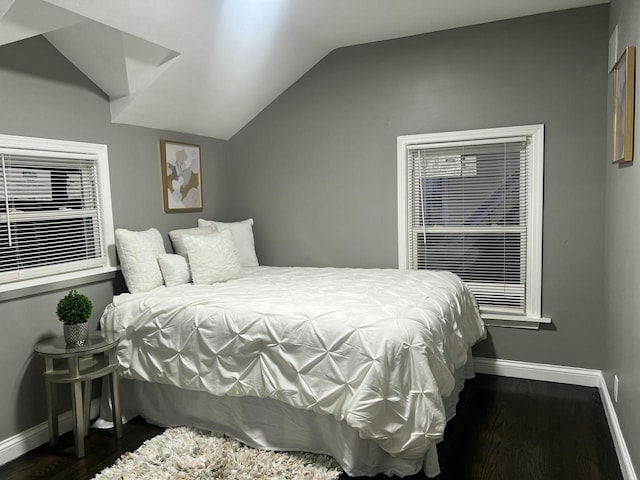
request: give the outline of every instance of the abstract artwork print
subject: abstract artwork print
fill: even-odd
[[[162,163],[164,208],[165,212],[185,212],[202,211],[202,196],[200,146],[177,142],[161,140],[161,155]]]

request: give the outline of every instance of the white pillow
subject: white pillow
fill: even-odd
[[[185,229],[170,230],[169,235],[175,254],[186,256],[186,247],[183,240],[185,235],[204,235],[218,232],[217,226],[213,225],[203,227],[197,227]]]
[[[191,274],[187,260],[184,256],[176,254],[162,254],[157,258],[165,284],[168,287],[189,283],[191,282]]]
[[[115,229],[115,241],[122,272],[128,289],[130,293],[146,292],[164,284],[163,277],[157,260],[158,256],[166,253],[162,236],[157,229],[153,228],[145,231],[133,231],[122,229]]]
[[[242,266],[257,266],[259,265],[255,250],[254,238],[252,229],[253,219],[250,218],[244,221],[227,223],[207,220],[202,219],[198,219],[198,226],[201,227],[212,225],[216,226],[219,231],[228,230],[232,232],[236,247],[238,257]]]
[[[184,240],[187,250],[189,263],[194,284],[210,284],[239,277],[241,266],[236,251],[232,234],[228,229],[224,231],[207,235],[185,236]]]

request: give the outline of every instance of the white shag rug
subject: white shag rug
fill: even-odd
[[[188,480],[223,479],[246,480],[264,479],[287,480],[335,480],[344,472],[330,456],[293,452],[275,452],[255,449],[222,435],[188,427],[167,428],[164,433],[146,441],[134,453],[125,453],[113,465],[95,476],[93,480],[124,480],[128,479],[143,480]]]

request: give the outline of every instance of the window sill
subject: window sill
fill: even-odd
[[[484,322],[487,327],[493,327],[516,328],[533,330],[537,330],[540,328],[540,324],[551,324],[552,322],[550,318],[500,314],[485,312],[481,312],[481,316]]]
[[[0,286],[0,302],[27,296],[39,294],[55,290],[59,290],[82,284],[91,283],[112,279],[119,267],[108,266],[79,271],[8,283]]]

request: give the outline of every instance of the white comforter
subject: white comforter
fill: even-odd
[[[173,385],[186,389],[206,391],[216,395],[271,397],[296,407],[335,417],[358,430],[360,437],[372,439],[392,455],[410,459],[423,457],[430,446],[443,435],[446,420],[442,400],[454,387],[453,371],[466,363],[468,348],[485,335],[484,327],[473,297],[457,276],[447,272],[363,269],[258,267],[244,270],[240,279],[212,285],[183,285],[169,288],[161,287],[146,293],[118,295],[105,311],[101,320],[102,328],[124,334],[118,350],[122,377]]]

